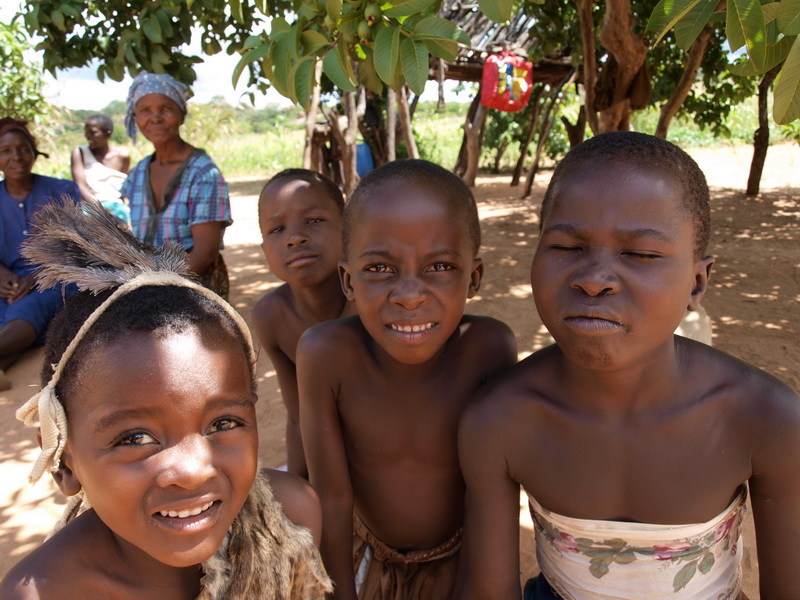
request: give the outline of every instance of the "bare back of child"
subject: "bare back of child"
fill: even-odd
[[[318,499],[306,481],[286,473],[261,476],[258,471],[258,432],[255,420],[255,354],[246,325],[237,312],[213,292],[182,276],[189,270],[178,248],[147,249],[121,230],[100,204],[92,200],[80,205],[69,203],[42,211],[24,254],[42,260],[38,283],[46,287],[62,280],[74,281],[84,291],[70,299],[54,321],[47,340],[42,377],[44,388],[17,413],[29,426],[40,420],[42,452],[30,476],[34,482],[48,469],[70,502],[57,532],[12,569],[0,588],[2,598],[157,598],[242,599],[255,597],[322,598],[330,588],[313,540],[319,537],[321,514]]]
[[[345,301],[338,274],[338,262],[341,257],[341,220],[344,202],[342,193],[333,181],[318,173],[304,169],[291,169],[277,173],[264,187],[259,198],[259,222],[263,239],[262,248],[271,271],[285,283],[259,300],[253,309],[253,324],[255,335],[267,353],[275,369],[287,413],[286,438],[288,471],[307,478],[308,474],[299,427],[296,363],[296,347],[301,334],[314,324],[354,313],[353,305]]]
[[[345,208],[344,239],[345,258],[340,265],[344,291],[357,308],[358,316],[316,325],[302,336],[298,349],[301,422],[311,481],[320,496],[323,510],[323,559],[335,583],[335,598],[363,598],[447,598],[454,588],[464,512],[464,485],[458,462],[456,442],[457,422],[468,399],[481,384],[517,360],[513,332],[493,318],[464,316],[465,302],[479,289],[483,268],[477,256],[480,239],[477,209],[469,189],[452,173],[424,161],[397,161],[373,171],[360,182]]]
[[[626,132],[600,135],[576,147],[557,168],[543,202],[540,240],[530,271],[537,311],[557,343],[525,359],[465,414],[459,434],[460,455],[470,495],[469,539],[470,578],[465,598],[519,598],[518,503],[520,484],[530,497],[542,576],[526,585],[525,598],[740,598],[740,527],[748,488],[755,518],[762,598],[800,598],[796,569],[800,561],[800,477],[800,403],[796,394],[772,377],[706,345],[671,335],[686,308],[696,308],[705,292],[713,260],[705,255],[710,226],[708,188],[696,163],[670,143],[646,135]]]

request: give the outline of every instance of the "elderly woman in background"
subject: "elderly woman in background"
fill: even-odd
[[[109,142],[114,126],[113,121],[106,114],[94,114],[85,121],[84,133],[89,145],[75,147],[72,152],[71,161],[72,176],[84,198],[95,198],[121,223],[128,225],[130,221],[130,211],[123,201],[120,191],[130,168],[130,157],[126,149],[110,147]]]
[[[38,155],[48,156],[39,151],[36,140],[29,131],[26,122],[7,117],[0,119],[0,169],[5,177],[0,183],[0,390],[10,389],[11,383],[5,372],[19,357],[24,350],[38,342],[42,342],[47,325],[63,303],[62,291],[57,289],[43,291],[35,290],[33,272],[36,265],[30,265],[20,256],[20,245],[27,237],[32,217],[40,207],[51,202],[59,202],[65,195],[77,200],[82,196],[75,182],[35,174],[31,171]]]
[[[168,75],[142,72],[134,80],[128,94],[128,109],[125,122],[128,135],[135,141],[137,129],[153,144],[155,152],[138,163],[130,172],[121,191],[130,204],[132,233],[139,239],[155,246],[171,241],[180,244],[188,253],[189,266],[199,277],[203,284],[227,299],[228,275],[220,250],[225,227],[232,223],[227,185],[216,165],[203,150],[194,147],[181,138],[180,129],[186,116],[186,102],[190,95],[189,88]]]

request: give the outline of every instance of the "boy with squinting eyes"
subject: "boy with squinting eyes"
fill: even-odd
[[[761,597],[767,600],[799,599],[800,526],[800,398],[787,386],[756,368],[708,346],[673,334],[686,309],[696,310],[707,288],[713,259],[706,255],[710,226],[709,192],[702,171],[686,153],[664,140],[633,132],[613,132],[592,138],[574,148],[557,167],[542,204],[540,240],[530,270],[537,311],[556,342],[522,361],[466,411],[459,433],[459,454],[470,497],[467,525],[469,575],[464,598],[508,600],[521,597],[519,577],[519,486],[529,496],[542,575],[525,585],[525,599],[741,599],[741,522],[748,493],[751,498],[757,538]]]

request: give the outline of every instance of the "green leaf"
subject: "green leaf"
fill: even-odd
[[[297,103],[307,110],[309,106],[313,88],[315,84],[315,79],[314,66],[317,59],[312,56],[305,56],[293,65],[291,76],[294,86],[294,96]]]
[[[660,0],[654,9],[647,23],[646,30],[656,32],[657,36],[653,44],[654,46],[658,44],[667,32],[680,20],[690,12],[690,11],[703,0]]]
[[[155,16],[151,16],[142,23],[143,30],[147,38],[152,42],[156,44],[161,44],[163,41],[160,24],[158,20]]]
[[[326,8],[328,16],[334,21],[338,21],[341,15],[342,7],[342,0],[327,0],[326,4]]]
[[[274,36],[281,33],[288,33],[291,29],[291,27],[285,19],[281,18],[274,18],[271,23],[271,31],[270,35]]]
[[[255,4],[257,9],[265,16],[269,16],[269,6],[267,0],[255,0]]]
[[[328,51],[323,58],[323,71],[337,87],[344,91],[351,92],[356,90],[355,77],[350,63],[350,59],[343,41],[340,39],[335,47]]]
[[[454,62],[458,52],[458,41],[463,39],[466,35],[454,23],[435,16],[422,18],[413,28],[413,36],[415,40],[424,43],[430,53],[449,62]]]
[[[424,90],[428,78],[429,64],[428,52],[424,45],[416,42],[413,38],[404,38],[400,43],[400,62],[402,66],[406,81],[409,88],[417,94],[421,94]]]
[[[245,22],[243,11],[242,2],[241,0],[227,0],[232,14],[233,18],[240,23],[244,24]]]
[[[717,5],[714,0],[701,0],[698,4],[691,9],[675,26],[675,35],[678,46],[685,51],[687,51],[708,22]]]
[[[782,63],[787,57],[796,36],[783,37],[777,44],[767,46],[766,50],[765,61],[762,68],[758,69],[750,59],[746,61],[729,67],[729,71],[734,75],[738,76],[749,77],[765,72]]]
[[[338,24],[338,28],[341,33],[351,35],[356,35],[357,33],[358,24],[363,20],[363,12],[351,11],[342,16]]]
[[[774,86],[774,97],[773,114],[775,121],[779,124],[787,124],[800,118],[800,37],[796,37],[781,70],[777,75]]]
[[[269,56],[272,50],[272,42],[267,41],[258,47],[251,49],[244,53],[234,69],[232,80],[233,87],[235,88],[242,73],[245,67],[251,63],[261,60],[261,59]]]
[[[374,51],[374,62],[376,71],[381,80],[385,83],[391,85],[395,78],[399,57],[400,31],[396,27],[386,26],[379,30],[375,38]]]
[[[420,13],[431,7],[437,0],[399,0],[397,1],[389,2],[388,5],[383,5],[383,15],[394,18],[400,17],[404,17]]]
[[[301,41],[303,49],[303,53],[307,55],[314,54],[321,49],[329,45],[330,43],[328,39],[324,35],[319,32],[308,30],[301,33]]]
[[[800,0],[782,0],[778,3],[780,5],[777,17],[778,26],[782,33],[786,35],[796,35],[800,34]]]
[[[770,3],[762,5],[762,9],[764,16],[765,23],[768,24],[777,18],[778,12],[780,10],[781,2],[770,2]]]
[[[726,18],[726,31],[731,51],[735,51],[746,45],[749,57],[760,70],[764,63],[766,47],[766,30],[763,13],[759,0],[728,0]]]
[[[365,88],[377,94],[381,94],[383,90],[383,83],[377,73],[374,62],[374,54],[371,48],[364,48],[365,59],[358,63],[358,80]]]
[[[156,18],[157,18],[160,25],[161,31],[163,36],[168,38],[173,36],[174,31],[171,20],[170,14],[166,10],[160,9],[155,14]]]
[[[481,11],[490,19],[498,23],[503,23],[509,20],[513,11],[513,0],[478,0],[478,5]]]
[[[63,13],[57,9],[53,9],[50,14],[51,22],[52,20],[53,25],[61,31],[66,32],[64,17]]]
[[[281,36],[274,41],[273,50],[271,55],[273,66],[273,77],[271,81],[280,94],[293,100],[292,95],[294,91],[294,86],[289,87],[289,77],[291,70],[290,59],[288,45],[286,42],[287,36]]]

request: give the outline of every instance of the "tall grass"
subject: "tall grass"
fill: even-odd
[[[262,133],[242,133],[240,124],[229,116],[215,120],[201,113],[213,109],[194,105],[191,110],[198,112],[193,121],[191,112],[182,133],[189,142],[202,145],[227,177],[254,176],[265,177],[280,170],[301,165],[304,142],[304,129],[301,121],[284,119]],[[468,105],[449,105],[445,111],[437,112],[431,103],[420,103],[412,125],[422,157],[449,168],[455,166],[462,139],[463,123]],[[679,117],[674,119],[667,138],[681,146],[706,146],[724,143],[750,143],[757,124],[756,98],[752,98],[733,109],[727,121],[732,136],[727,140],[714,138],[710,132],[703,130],[689,118]],[[40,158],[34,170],[39,173],[70,179],[70,156],[72,148],[86,143],[80,131],[72,124],[70,129],[57,136],[41,136],[40,142],[44,150],[50,153],[50,159]],[[653,107],[633,114],[635,130],[653,133],[658,117],[658,108]],[[140,136],[137,144],[121,144],[130,151],[133,165],[152,151],[152,145]],[[556,122],[551,135],[559,138],[548,141],[549,149],[561,153],[568,147],[561,123]],[[519,144],[511,143],[501,164],[501,169],[507,169],[517,161]],[[771,122],[771,134],[773,141],[792,139],[792,130],[779,128]],[[495,148],[485,147],[480,165],[483,169],[493,167]],[[115,139],[121,138],[115,130]],[[535,147],[535,140],[529,152]]]

